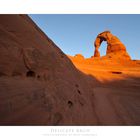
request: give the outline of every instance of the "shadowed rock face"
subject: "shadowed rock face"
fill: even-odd
[[[100,57],[100,55],[99,48],[102,42],[105,41],[107,42],[107,46],[106,57],[111,58],[122,59],[126,59],[130,60],[130,57],[126,50],[126,48],[122,42],[115,36],[113,34],[112,35],[110,31],[105,31],[101,33],[97,36],[97,37],[94,43],[95,48],[94,57]]]
[[[52,40],[47,37],[27,15],[0,15],[0,125],[73,125],[79,125],[96,124],[98,123],[96,115],[93,108],[92,98],[93,88],[89,86],[86,76],[77,70],[72,63],[67,57],[55,44]]]

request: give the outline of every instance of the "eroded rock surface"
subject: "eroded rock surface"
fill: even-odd
[[[101,33],[100,33],[95,40],[94,44],[95,48],[94,57],[100,57],[100,55],[99,48],[102,42],[105,41],[107,42],[107,46],[106,55],[105,57],[109,58],[118,59],[126,59],[130,60],[131,59],[129,55],[126,50],[126,48],[122,42],[115,36],[109,31],[105,31]]]
[[[85,59],[83,55],[81,54],[76,54],[74,57],[77,59],[81,60]]]
[[[97,118],[92,105],[92,97],[93,90],[89,85],[85,75],[78,71],[72,63],[68,58],[55,44],[52,40],[47,37],[27,15],[0,15],[0,125],[79,125],[92,125],[98,123]],[[79,100],[84,100],[85,103],[82,107]],[[82,95],[78,94],[82,91]]]

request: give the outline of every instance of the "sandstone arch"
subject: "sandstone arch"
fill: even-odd
[[[115,36],[109,31],[105,31],[99,34],[98,35],[95,40],[94,44],[95,48],[94,57],[100,57],[100,55],[99,48],[102,42],[105,41],[107,42],[107,44],[106,57],[113,58],[121,58],[130,59],[130,57],[126,50],[126,48],[122,42]]]

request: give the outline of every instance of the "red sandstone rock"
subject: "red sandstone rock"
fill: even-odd
[[[65,54],[44,34],[28,16],[24,15],[0,15],[0,125],[90,125],[96,124],[98,123],[96,114],[93,108],[93,101],[92,96],[93,90],[90,86],[86,77],[83,73],[79,72]]]
[[[131,59],[129,55],[126,50],[126,48],[122,42],[115,36],[113,34],[112,35],[110,31],[105,31],[101,33],[100,33],[97,37],[94,43],[95,48],[94,57],[100,57],[100,55],[99,50],[98,50],[102,42],[102,41],[106,41],[107,43],[107,47],[106,56],[107,58],[120,59],[125,59],[129,60]]]
[[[81,60],[85,59],[83,55],[81,54],[77,54],[73,57],[80,60]]]
[[[139,120],[140,114],[140,64],[138,60],[134,61],[133,60],[125,61],[127,60],[123,60],[113,61],[115,60],[104,58],[106,59],[90,58],[85,59],[82,61],[77,61],[77,59],[73,57],[69,57],[77,68],[78,69],[89,76],[90,77],[89,81],[93,88],[94,92],[94,108],[96,112],[99,119],[99,124],[104,125],[140,125],[140,118]]]

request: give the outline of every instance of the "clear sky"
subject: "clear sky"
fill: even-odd
[[[35,14],[33,15],[29,15],[38,26],[52,39],[65,54],[68,54],[73,56],[80,53],[86,57],[90,57],[92,56],[94,52],[94,48],[93,43],[97,35],[101,32],[106,31],[104,30],[109,30],[115,35],[123,42],[126,47],[128,52],[132,58],[133,59],[140,59],[140,15],[113,15],[109,14],[109,15],[105,14],[101,15],[96,14],[86,15],[70,15],[66,14],[60,15],[43,14],[41,15]],[[106,42],[103,42],[100,48],[100,50],[101,56],[105,55],[106,49]]]

